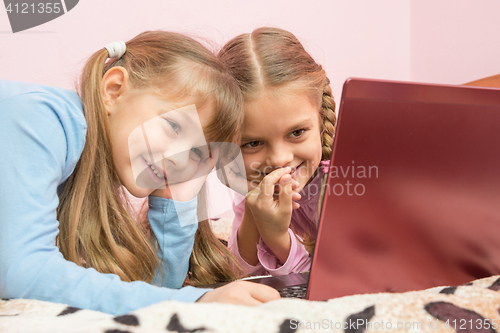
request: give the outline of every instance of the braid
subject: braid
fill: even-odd
[[[263,27],[255,30],[250,34],[246,34],[235,37],[220,50],[218,56],[227,66],[240,85],[245,101],[250,101],[256,99],[264,92],[273,91],[277,97],[281,93],[307,93],[313,106],[318,109],[321,122],[320,126],[322,146],[322,161],[329,161],[333,148],[333,138],[336,122],[335,103],[329,81],[322,66],[315,61],[295,36],[289,32],[278,28]],[[305,246],[306,250],[311,254],[316,235],[302,234],[297,235],[291,223],[292,230],[301,244]],[[319,172],[319,168],[313,173]],[[321,192],[324,193],[324,185]]]
[[[335,102],[333,97],[329,79],[327,77],[323,89],[321,115],[322,115],[323,121],[322,127],[324,131],[322,135],[322,160],[325,161],[329,160],[332,152],[333,144],[333,135],[335,131],[336,120],[335,107]]]

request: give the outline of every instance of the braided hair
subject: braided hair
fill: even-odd
[[[320,124],[322,147],[322,161],[329,160],[332,152],[333,138],[336,122],[335,103],[329,81],[323,68],[311,56],[296,37],[291,33],[282,29],[270,27],[263,27],[255,30],[251,33],[239,35],[228,42],[219,52],[218,56],[227,67],[238,83],[246,102],[256,99],[264,92],[275,94],[294,92],[306,92],[313,105],[317,105]],[[301,243],[305,245],[307,250],[311,253],[314,243],[315,235],[299,235],[302,239]]]

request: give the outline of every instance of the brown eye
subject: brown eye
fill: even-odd
[[[243,148],[254,148],[258,147],[261,143],[260,141],[254,141],[246,143],[241,146]]]
[[[306,131],[303,129],[299,129],[301,130],[296,130],[291,133],[290,136],[294,138],[299,137]]]

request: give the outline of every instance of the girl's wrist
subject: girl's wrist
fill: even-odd
[[[254,266],[258,263],[257,252],[257,245],[259,241],[260,237],[258,230],[254,222],[252,214],[247,210],[244,211],[241,223],[237,231],[237,237],[238,249],[241,257],[249,264]]]
[[[284,223],[278,222],[271,223],[265,220],[253,220],[254,223],[260,234],[263,239],[267,239],[271,240],[278,239],[284,240],[286,235],[288,235],[288,231],[290,223]],[[291,219],[286,219],[289,221]]]
[[[291,246],[291,242],[290,235],[288,229],[284,233],[276,234],[268,235],[270,234],[261,234],[262,240],[273,253],[279,260],[282,265],[287,261],[290,252]]]

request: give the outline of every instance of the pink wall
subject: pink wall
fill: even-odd
[[[252,1],[206,0],[175,1],[157,0],[140,1],[98,0],[81,0],[75,8],[63,16],[45,24],[20,33],[12,34],[5,11],[0,8],[0,78],[41,83],[71,88],[85,59],[92,53],[111,41],[128,39],[144,30],[153,29],[164,29],[185,32],[213,40],[216,48],[237,34],[250,31],[257,27],[266,25],[282,27],[295,33],[319,62],[324,65],[331,80],[335,96],[339,99],[343,82],[350,76],[395,79],[409,79],[410,42],[408,38],[410,31],[409,13],[410,5],[409,0],[327,0],[306,2],[301,0],[256,0]]]
[[[211,40],[212,49],[216,49],[232,37],[260,26],[278,26],[289,30],[297,36],[319,63],[323,64],[331,80],[335,98],[339,101],[343,82],[349,76],[413,81],[448,83],[462,83],[482,77],[500,73],[500,52],[498,16],[500,9],[500,0],[348,0],[314,0],[307,2],[300,0],[256,0],[250,1],[210,0],[171,1],[161,0],[133,1],[113,0],[82,0],[75,8],[60,18],[24,32],[12,34],[5,11],[0,8],[0,79],[27,81],[72,88],[86,58],[92,53],[111,41],[126,40],[145,30],[162,29],[177,31]]]
[[[247,1],[213,0],[168,1],[164,0],[132,1],[114,0],[81,0],[77,6],[65,15],[45,24],[20,33],[12,34],[6,12],[0,8],[0,79],[6,79],[46,84],[69,88],[73,88],[85,60],[94,52],[109,42],[128,39],[145,30],[162,29],[183,32],[210,40],[213,49],[217,49],[235,35],[250,31],[261,26],[277,26],[291,31],[302,41],[306,48],[325,68],[331,80],[334,96],[339,100],[343,82],[350,76],[393,79],[409,79],[410,42],[408,38],[410,30],[409,17],[410,0],[327,0],[306,2],[301,0],[259,0]],[[222,207],[214,207],[212,211],[225,211],[230,204]],[[226,193],[224,188],[219,188],[220,194]]]
[[[445,83],[461,83],[500,73],[500,45],[497,41],[500,29],[497,22],[500,11],[500,0],[437,0],[327,0],[306,2],[299,0],[257,0],[249,2],[224,0],[211,0],[172,1],[156,0],[127,2],[115,0],[82,0],[73,10],[53,21],[21,33],[11,34],[6,11],[0,9],[0,79],[7,79],[36,82],[71,88],[85,59],[94,51],[111,41],[130,38],[142,31],[150,29],[166,29],[183,32],[211,40],[214,50],[234,35],[265,25],[282,27],[291,31],[301,39],[306,47],[326,69],[332,82],[334,93],[338,101],[344,80],[349,76]]]
[[[411,80],[425,82],[459,84],[500,73],[500,45],[499,41],[500,31],[499,17],[500,11],[500,0],[480,0],[476,1],[462,0],[411,0]]]

